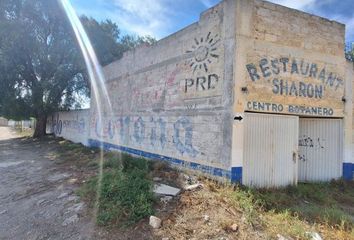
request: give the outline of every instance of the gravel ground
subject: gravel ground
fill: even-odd
[[[6,127],[0,127],[0,235],[0,239],[93,239],[92,235],[95,227],[91,219],[85,216],[85,205],[74,193],[77,186],[72,172],[66,172],[67,170],[59,167],[55,162],[56,157],[55,144],[50,144],[50,141],[43,142],[24,138],[19,138],[14,131]]]

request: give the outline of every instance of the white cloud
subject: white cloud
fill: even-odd
[[[113,20],[118,23],[121,28],[126,30],[131,33],[134,33],[140,35],[150,35],[159,38],[166,32],[171,24],[168,16],[169,6],[166,5],[167,1],[163,0],[136,0],[132,1],[120,0],[115,0],[113,3],[116,7],[111,13],[109,17]]]
[[[112,21],[117,23],[119,28],[124,32],[122,33],[134,34],[142,36],[149,35],[159,39],[164,36],[170,31],[173,24],[169,15],[173,9],[173,5],[171,6],[172,1],[164,0],[112,0],[108,1],[104,0],[94,0],[95,4],[95,7],[89,7],[84,4],[80,4],[80,0],[73,0],[76,11],[80,14],[91,16],[99,20],[111,19]]]
[[[176,31],[175,27],[178,20],[178,17],[176,20],[176,9],[182,10],[178,6],[179,0],[101,0],[92,0],[97,3],[94,8],[83,5],[77,4],[77,9],[80,14],[85,14],[103,20],[108,18],[117,23],[120,29],[125,33],[141,35],[151,35],[158,39],[165,36],[170,33]],[[354,19],[350,18],[323,12],[320,10],[320,6],[327,4],[333,4],[334,0],[268,0],[268,1],[292,8],[304,11],[309,12],[342,22],[347,24],[347,36],[348,40],[354,40],[354,34],[352,30],[354,27]],[[221,0],[188,0],[191,1],[195,1],[207,8],[212,7]],[[78,3],[82,0],[71,0],[75,3]]]

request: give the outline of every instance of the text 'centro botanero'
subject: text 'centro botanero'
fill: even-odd
[[[286,57],[281,57],[283,58],[271,59],[263,58],[256,64],[251,63],[246,65],[247,70],[252,81],[255,82],[263,78],[269,81],[272,79],[272,92],[277,95],[293,96],[298,97],[315,98],[319,99],[323,98],[325,87],[329,87],[336,90],[345,84],[344,83],[343,79],[335,73],[327,71],[326,67],[320,67],[319,64],[307,62],[303,60],[290,59]],[[297,75],[306,78],[310,78],[318,80],[318,83],[307,83],[300,81],[292,81],[279,78],[282,73],[289,73],[292,75]]]

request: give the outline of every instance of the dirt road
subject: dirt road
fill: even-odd
[[[17,138],[16,133],[5,127],[0,127],[0,235],[0,239],[91,239],[92,232],[94,228],[91,220],[84,216],[85,206],[74,193],[76,187],[73,173],[62,168],[56,163],[57,153],[55,146],[51,141],[35,141],[31,139]]]

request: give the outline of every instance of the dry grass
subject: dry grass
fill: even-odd
[[[354,239],[354,231],[346,225],[330,224],[325,218],[314,221],[308,221],[302,217],[296,212],[285,209],[283,210],[276,210],[269,208],[264,208],[264,200],[259,197],[258,191],[236,186],[222,185],[209,180],[203,180],[204,188],[194,192],[184,192],[181,196],[177,208],[173,211],[171,215],[163,219],[163,227],[155,232],[159,238],[166,237],[177,240],[188,239],[277,239],[279,234],[289,239],[311,239],[309,232],[318,232],[324,239],[343,240],[347,240]],[[233,232],[229,227],[234,224],[237,224],[239,230]],[[276,190],[272,190],[275,198],[278,194]],[[204,216],[209,215],[209,221],[205,221]],[[288,207],[292,207],[290,202]]]
[[[161,239],[166,236],[170,240],[229,239],[278,239],[279,234],[289,239],[310,239],[308,232],[318,232],[323,239],[344,240],[354,240],[353,222],[354,218],[354,183],[347,183],[339,181],[325,184],[301,184],[297,187],[291,187],[282,189],[260,190],[254,190],[242,187],[219,183],[198,177],[204,187],[198,190],[182,192],[177,198],[166,204],[159,203],[155,205],[156,215],[164,221],[160,229],[152,231],[147,219],[143,220],[125,231],[118,229],[111,233],[107,239],[112,239],[123,234],[128,239],[138,232],[147,239]],[[88,149],[79,144],[74,144],[68,141],[59,141],[58,148],[61,161],[57,160],[59,164],[63,164],[80,169],[82,176],[78,178],[80,183],[97,173],[98,161],[97,149]],[[151,177],[162,177],[163,182],[178,187],[183,181],[183,174],[170,168],[165,163],[157,162],[150,167]],[[115,167],[114,162],[106,161],[104,167]],[[104,153],[105,158],[109,159],[113,153]],[[235,223],[238,228],[236,232],[230,228]]]
[[[32,136],[34,131],[32,130],[34,129],[29,128],[25,128],[23,129],[19,128],[15,128],[16,134],[21,137],[30,137]]]
[[[233,204],[233,200],[229,197],[229,193],[233,192],[233,186],[221,186],[211,181],[205,181],[202,189],[192,192],[184,192],[181,196],[176,210],[167,219],[163,219],[163,227],[157,231],[157,236],[162,237],[167,237],[178,240],[187,239],[265,239],[264,235],[257,226],[253,226],[247,222],[247,217],[239,206]],[[230,228],[233,224],[237,224],[238,230],[234,231]],[[205,219],[206,215],[210,218],[207,222]]]
[[[262,204],[262,211],[265,212],[264,216],[266,217],[264,221],[267,226],[267,230],[271,236],[275,236],[284,225],[289,226],[282,232],[286,235],[298,239],[307,239],[307,231],[316,231],[325,239],[354,239],[354,233],[353,229],[354,225],[354,182],[345,182],[340,180],[327,183],[322,183],[300,184],[296,187],[289,187],[281,189],[274,189],[253,191],[255,198],[259,199]]]

